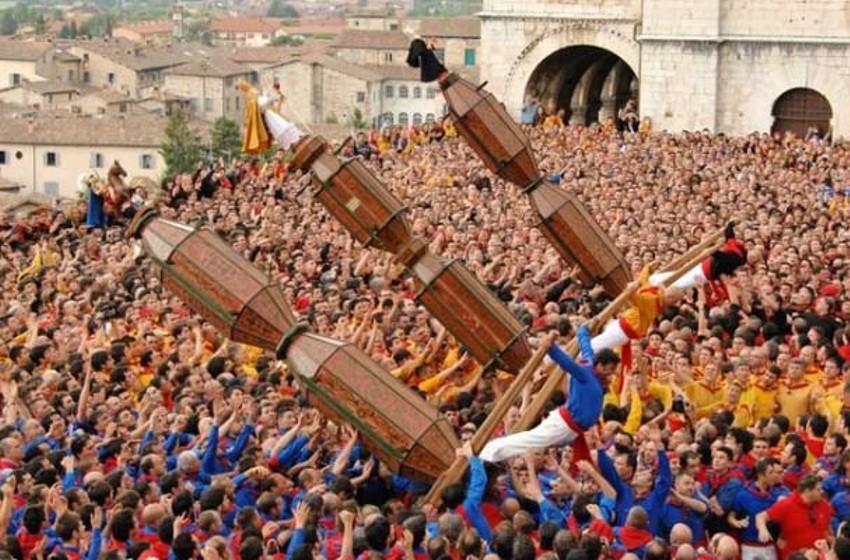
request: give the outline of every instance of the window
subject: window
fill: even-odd
[[[4,165],[7,164],[7,152],[5,151],[0,151],[0,165]]]
[[[476,54],[475,49],[471,48],[467,48],[464,52],[464,65],[469,67],[470,66],[475,66],[476,62]]]
[[[250,83],[254,84],[258,84],[260,80],[260,76],[258,71],[255,70],[250,72],[250,78],[249,76]]]
[[[400,98],[408,98],[409,96],[409,91],[407,86],[399,86],[399,91],[398,89],[399,97]]]
[[[74,75],[75,75],[73,70],[68,70],[67,79],[68,82],[74,82]]]
[[[52,167],[57,167],[59,164],[59,158],[58,153],[54,152],[45,152],[44,157],[44,162],[45,166]]]
[[[392,52],[384,52],[383,55],[383,59],[385,63],[392,63],[393,59],[393,55]]]
[[[213,110],[213,102],[212,98],[204,98],[204,112],[212,112]]]
[[[18,73],[15,73],[11,74],[10,79],[11,85],[20,85],[21,81],[21,75]]]
[[[190,101],[190,109],[194,112],[195,112],[199,111],[200,107],[200,100],[197,98],[192,98]]]
[[[90,168],[104,168],[104,157],[102,153],[91,153],[90,158]]]
[[[114,84],[115,80],[115,74],[111,72],[110,71],[107,75],[107,80],[109,84]]]
[[[54,197],[59,195],[59,183],[51,181],[44,183],[44,193]]]
[[[418,99],[422,97],[422,92],[421,87],[417,86],[415,86],[412,91],[413,95],[413,99],[414,98]]]
[[[154,156],[150,154],[142,154],[140,157],[140,168],[148,170],[155,168],[155,163]]]
[[[225,112],[228,113],[230,112],[230,98],[225,98]]]
[[[402,113],[399,113],[399,125],[401,125],[405,126],[409,124],[409,117],[408,113],[404,112],[400,112]]]
[[[414,113],[413,116],[413,124],[416,125],[422,124],[422,115],[419,113]]]
[[[382,124],[385,125],[389,126],[393,126],[394,122],[393,114],[388,112],[382,115]]]
[[[436,90],[432,88],[428,88],[426,92],[426,95],[427,99],[434,99],[436,96]]]
[[[366,99],[366,93],[362,91],[358,91],[356,95],[356,99],[358,103],[364,103]]]
[[[394,87],[390,85],[386,85],[384,91],[384,96],[387,98],[392,98],[394,93]]]
[[[126,113],[127,111],[127,103],[123,102],[122,101],[119,105],[119,113]]]
[[[230,87],[233,86],[233,78],[231,77],[226,77],[224,81],[226,87]]]
[[[425,119],[427,123],[433,123],[435,120],[435,115],[432,113],[428,113]]]
[[[262,39],[267,39],[265,40],[269,39],[269,34],[267,33],[263,33],[262,35]]]
[[[84,71],[83,74],[83,82],[86,83],[90,83],[91,81],[91,77],[89,72],[88,71]]]

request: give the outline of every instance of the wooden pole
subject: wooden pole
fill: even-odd
[[[541,346],[536,351],[505,393],[500,398],[481,426],[476,432],[471,441],[473,452],[477,454],[490,439],[509,408],[520,394],[523,388],[531,379],[533,374],[548,352],[548,347]],[[554,363],[546,367],[548,379],[512,431],[521,431],[529,428],[542,412],[554,392],[563,384],[564,374]],[[425,502],[437,508],[440,504],[442,491],[448,486],[461,480],[467,468],[467,459],[459,455],[452,464],[436,481],[425,498]],[[590,327],[592,333],[613,317],[640,286],[634,282],[599,314],[591,320]],[[699,244],[705,248],[690,259],[663,282],[664,286],[669,286],[711,254],[715,249],[714,243],[719,235],[716,233],[712,235],[713,242]],[[567,345],[567,351],[574,357],[578,352],[578,344],[575,338]],[[686,254],[694,255],[695,251],[691,250]]]
[[[531,402],[518,421],[512,428],[512,432],[518,432],[528,430],[544,411],[550,399],[560,387],[564,385],[565,373],[555,364],[551,364],[546,368],[547,379],[540,391],[535,395]],[[605,308],[606,309],[592,320],[589,326],[592,333],[601,327],[613,317],[619,309],[638,288],[634,282],[630,288],[622,293]],[[681,266],[670,276],[664,280],[663,285],[669,287],[706,258],[715,250],[714,244],[703,244],[703,250],[698,252],[689,251],[692,257]],[[568,345],[566,349],[569,354],[574,357],[578,354],[578,345],[575,338]]]
[[[504,394],[500,397],[485,420],[475,433],[471,441],[472,450],[475,454],[479,453],[486,443],[490,440],[510,407],[521,393],[523,388],[530,380],[549,350],[549,345],[541,345],[532,356],[515,378]],[[465,457],[456,457],[452,464],[436,481],[425,498],[425,502],[438,507],[443,489],[461,480],[465,473],[467,466],[467,461]]]
[[[564,382],[564,372],[554,362],[547,366],[545,371],[547,378],[542,388],[534,397],[518,421],[512,428],[512,432],[520,432],[529,429],[533,423],[543,412],[550,399]],[[592,320],[589,326],[592,332],[612,318],[620,308],[637,290],[639,286],[636,282],[632,282],[627,289],[616,298],[599,314]],[[578,340],[574,337],[568,344],[566,348],[567,353],[574,357],[578,354]]]
[[[686,263],[691,262],[696,255],[702,253],[702,251],[709,247],[714,247],[715,243],[724,235],[725,228],[720,228],[698,244],[692,247],[686,252],[675,259],[665,267],[664,271],[677,271],[685,265]]]

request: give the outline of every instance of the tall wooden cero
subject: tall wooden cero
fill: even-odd
[[[306,331],[306,326],[297,323],[278,286],[270,283],[267,277],[237,253],[213,231],[205,229],[196,230],[180,223],[160,218],[153,209],[144,209],[130,225],[130,233],[141,238],[145,251],[160,268],[162,284],[230,339],[276,352],[278,358],[285,358],[307,390],[309,401],[328,417],[338,422],[348,422],[358,430],[366,446],[393,471],[424,482],[432,482],[451,464],[458,441],[448,422],[432,407],[353,345]]]
[[[432,253],[422,240],[413,236],[404,215],[405,207],[357,157],[344,162],[330,152],[327,142],[319,136],[306,136],[299,144],[293,156],[292,164],[305,171],[311,171],[316,197],[326,208],[360,243],[393,253],[398,261],[414,274],[418,285],[417,298],[466,349],[480,365],[491,365],[513,373],[519,372],[532,354],[523,327],[501,302],[458,261],[447,262]]]
[[[613,296],[622,292],[631,280],[630,270],[620,251],[574,195],[545,180],[540,174],[527,136],[492,94],[452,73],[443,72],[438,80],[457,130],[492,173],[522,188],[540,217],[537,226],[566,262],[579,265],[583,282],[596,282],[602,284],[608,293]]]

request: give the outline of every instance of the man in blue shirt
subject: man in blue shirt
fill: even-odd
[[[732,526],[741,530],[739,541],[741,545],[742,560],[750,560],[759,555],[766,560],[776,560],[777,553],[773,542],[763,543],[759,541],[755,519],[757,514],[766,510],[782,497],[786,497],[789,491],[781,484],[783,473],[783,469],[779,460],[772,457],[767,457],[759,460],[754,466],[753,471],[756,480],[739,489],[734,499],[732,509],[729,516],[729,521]]]
[[[577,334],[582,353],[590,362],[589,366],[577,364],[555,341],[558,332],[553,332],[542,343],[551,345],[548,356],[570,375],[567,402],[553,411],[534,428],[527,431],[513,434],[490,441],[479,454],[482,461],[499,462],[531,450],[573,444],[574,461],[591,459],[583,436],[584,432],[597,424],[601,413],[604,393],[603,383],[597,376],[605,380],[614,373],[619,363],[619,358],[612,350],[604,349],[594,356],[590,343],[590,331],[583,324]]]
[[[537,101],[534,97],[528,97],[525,104],[523,106],[521,112],[521,123],[527,125],[533,125],[537,124],[538,114],[538,109],[539,105]]]

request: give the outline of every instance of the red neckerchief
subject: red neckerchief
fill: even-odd
[[[582,529],[580,525],[575,518],[574,514],[570,514],[567,518],[567,528],[572,534],[578,538],[580,538],[582,533]]]
[[[709,495],[713,496],[720,487],[729,482],[736,479],[745,482],[744,478],[737,468],[729,468],[726,473],[719,475],[713,470],[708,472],[707,479],[709,487]]]

